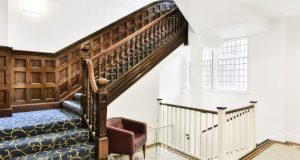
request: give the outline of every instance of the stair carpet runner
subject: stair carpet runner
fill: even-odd
[[[70,101],[63,101],[63,108],[19,113],[14,113],[12,117],[4,118],[0,118],[0,160],[36,160],[34,159],[43,160],[65,160],[69,159],[86,160],[94,159],[95,153],[95,144],[90,141],[91,137],[89,130],[83,127],[83,121],[81,117],[82,111],[80,104],[80,100],[81,94],[74,94],[74,100]]]

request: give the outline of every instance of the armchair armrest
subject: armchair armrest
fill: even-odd
[[[147,124],[142,122],[137,121],[129,119],[123,118],[122,121],[123,121],[123,125],[124,129],[131,131],[135,133],[147,133]]]
[[[109,126],[107,126],[107,136],[110,142],[115,142],[113,143],[109,143],[109,152],[114,153],[124,153],[122,154],[134,153],[134,133],[130,131],[125,130]]]

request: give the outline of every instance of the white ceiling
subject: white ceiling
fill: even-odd
[[[271,24],[274,20],[300,16],[300,0],[175,0],[180,9],[183,13],[189,22],[194,31],[202,34],[215,36],[221,38],[227,38],[253,34],[269,30],[272,26]]]
[[[293,17],[300,16],[300,0],[239,0],[239,3],[250,6],[264,15],[270,19],[277,19]]]

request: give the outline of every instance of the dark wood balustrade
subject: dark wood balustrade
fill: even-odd
[[[94,56],[90,59],[93,61],[96,77],[103,77],[109,81],[109,84],[107,88],[109,92],[109,96],[108,103],[112,102],[117,97],[157,64],[181,44],[187,42],[187,22],[181,13],[178,8],[173,8],[162,16],[137,31],[127,38],[117,43],[99,55]]]
[[[83,66],[82,64],[83,85],[82,89],[83,93],[82,100],[82,105],[84,108],[84,118],[95,139],[98,144],[98,159],[107,159],[107,147],[106,128],[107,106],[128,88],[149,71],[157,64],[161,61],[174,50],[184,43],[187,43],[188,24],[180,11],[174,5],[170,5],[169,10],[161,16],[126,38],[120,41],[99,54],[91,57],[92,48],[89,43],[84,44],[81,50],[82,50]]]

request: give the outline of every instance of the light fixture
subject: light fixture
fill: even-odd
[[[45,0],[23,0],[23,10],[27,12],[37,13],[38,14],[44,14],[46,10]]]

